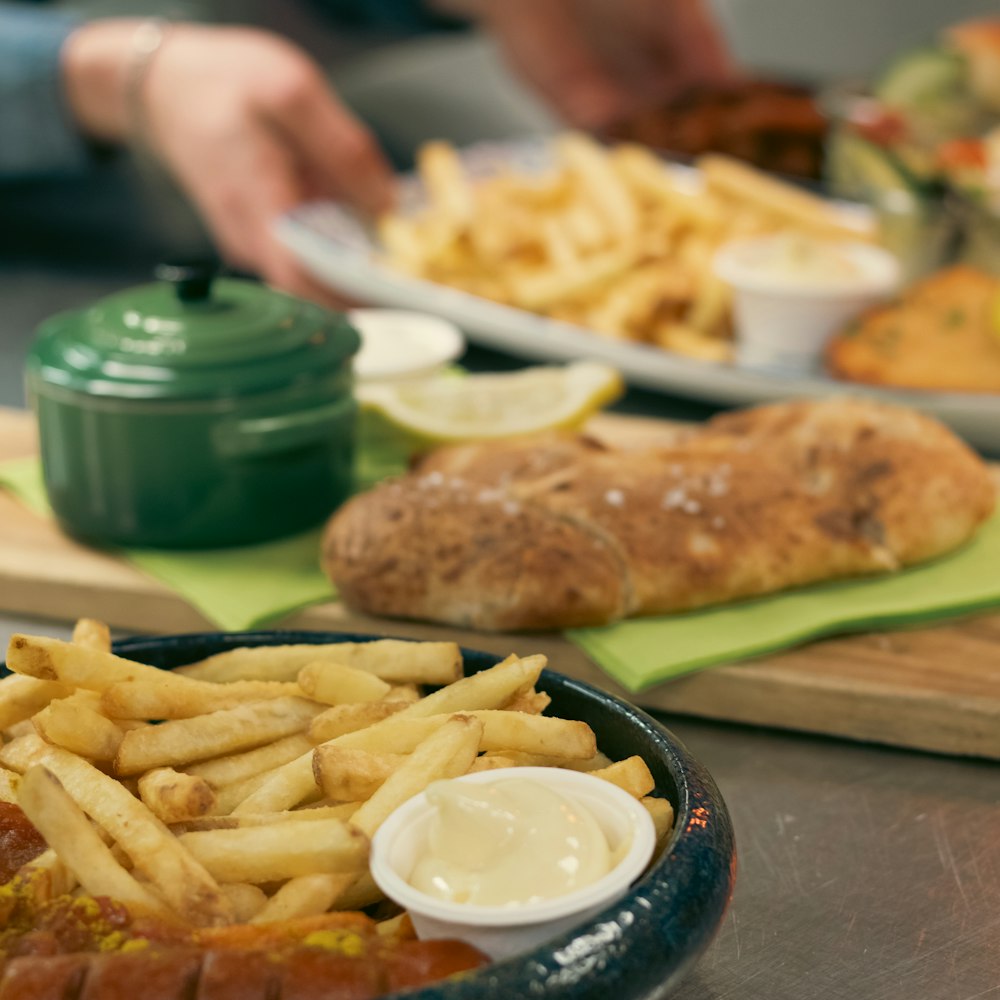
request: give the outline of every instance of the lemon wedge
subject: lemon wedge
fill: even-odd
[[[371,411],[416,442],[426,446],[507,437],[554,429],[570,429],[580,426],[588,417],[620,396],[624,389],[622,378],[614,368],[597,362],[580,361],[561,366],[538,366],[507,373],[473,374],[462,376],[443,374],[418,381],[360,385],[356,392],[363,409]]]

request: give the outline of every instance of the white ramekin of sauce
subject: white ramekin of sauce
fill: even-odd
[[[735,326],[736,363],[742,367],[795,376],[818,373],[826,341],[851,319],[896,291],[900,282],[900,265],[895,257],[881,247],[858,241],[838,241],[787,233],[732,242],[723,246],[714,259],[715,273],[732,288]]]
[[[437,316],[408,310],[366,308],[352,310],[347,314],[352,325],[361,335],[361,348],[354,360],[354,373],[360,384],[421,378],[437,374],[460,357],[465,349],[465,339],[456,325]]]
[[[526,767],[485,771],[434,784],[399,808],[385,821],[373,838],[370,863],[373,878],[386,895],[408,911],[420,938],[460,938],[497,959],[527,950],[589,918],[621,897],[649,863],[655,846],[654,826],[644,806],[616,785],[586,773],[549,767]]]

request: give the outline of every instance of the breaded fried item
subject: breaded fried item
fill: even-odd
[[[868,312],[832,339],[827,350],[827,366],[833,376],[858,382],[927,390],[1000,393],[1000,281],[971,267],[960,266],[941,271],[914,285],[896,302]]]
[[[490,630],[552,629],[695,608],[824,580],[886,572],[945,553],[967,540],[994,508],[995,490],[986,465],[939,422],[906,408],[859,399],[777,404],[721,416],[668,447],[615,450],[576,436],[552,436],[445,448],[429,455],[409,474],[353,499],[332,518],[324,535],[323,564],[347,604],[373,614],[431,620]]]

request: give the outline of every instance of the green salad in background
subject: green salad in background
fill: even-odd
[[[843,88],[828,95],[825,103],[832,120],[825,169],[834,194],[870,202],[878,212],[884,242],[900,257],[909,276],[914,278],[947,263],[961,261],[1000,274],[1000,18],[959,23],[925,46],[898,54],[868,88]]]

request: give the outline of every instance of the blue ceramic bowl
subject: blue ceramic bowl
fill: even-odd
[[[600,749],[615,760],[639,753],[648,764],[656,781],[657,793],[670,799],[675,811],[675,828],[661,856],[622,900],[570,931],[525,954],[489,966],[455,980],[405,993],[408,1000],[505,1000],[541,996],[551,1000],[652,1000],[669,994],[709,944],[719,926],[732,892],[735,874],[735,847],[729,813],[712,778],[675,737],[642,711],[591,686],[545,670],[538,686],[552,697],[551,714],[587,722],[596,732]],[[238,646],[369,641],[378,636],[325,632],[261,631],[237,633],[207,633],[121,640],[113,647],[120,655],[165,669],[171,669]],[[500,658],[488,653],[463,649],[466,674],[494,665]]]

